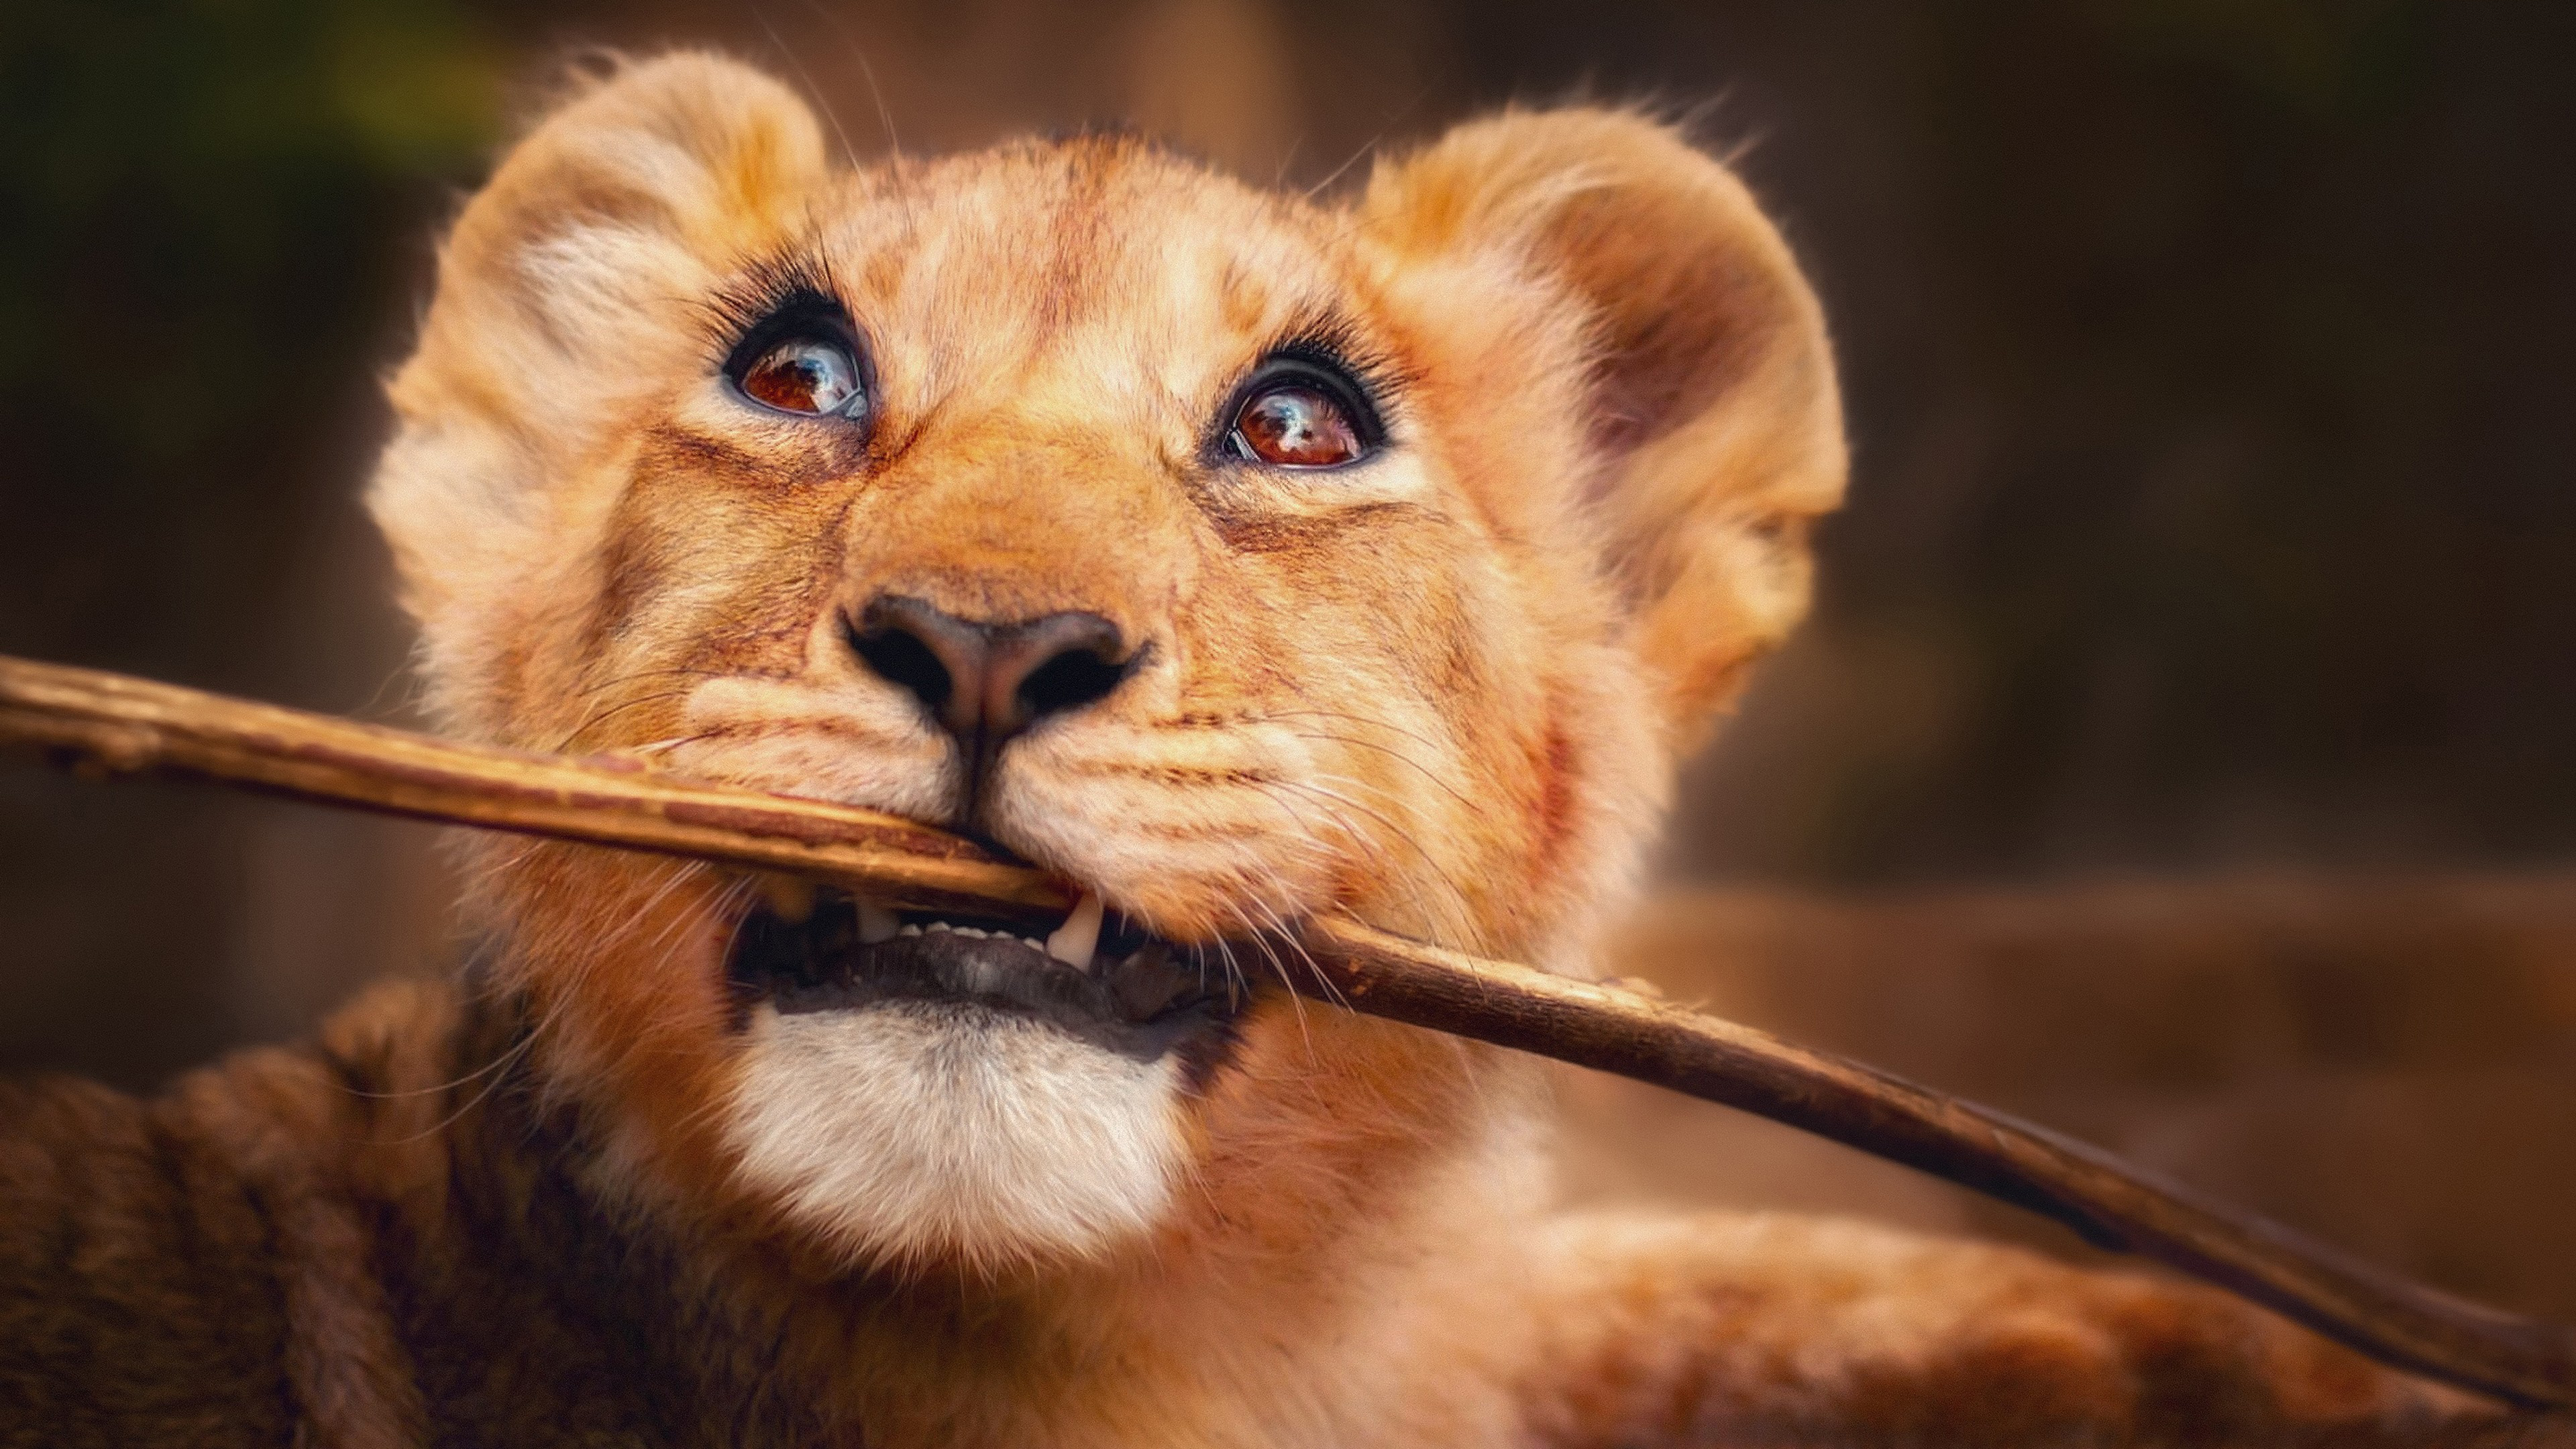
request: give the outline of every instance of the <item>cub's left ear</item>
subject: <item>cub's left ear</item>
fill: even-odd
[[[1486,271],[1500,259],[1556,289],[1540,306],[1580,312],[1592,472],[1586,499],[1629,607],[1635,649],[1659,679],[1667,738],[1677,752],[1691,748],[1739,690],[1748,664],[1783,638],[1805,610],[1810,591],[1809,522],[1838,504],[1848,470],[1837,384],[1820,308],[1787,248],[1739,179],[1667,128],[1622,112],[1581,109],[1504,115],[1460,127],[1426,150],[1378,169],[1359,207],[1364,224],[1383,242],[1410,257],[1449,257]]]
[[[567,546],[546,536],[548,508],[585,460],[631,436],[638,398],[696,369],[708,296],[718,280],[781,243],[802,221],[808,196],[829,174],[819,126],[808,108],[775,79],[716,56],[683,52],[624,65],[576,90],[515,147],[462,212],[441,251],[437,287],[414,353],[389,388],[402,427],[380,463],[368,501],[395,552],[405,603],[422,624],[431,673],[442,696],[462,698],[468,658],[503,632],[488,616],[527,573]]]

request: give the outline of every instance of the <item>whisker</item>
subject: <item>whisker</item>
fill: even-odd
[[[599,725],[631,709],[670,699],[686,697],[690,690],[665,690],[632,698],[601,711],[595,711],[552,748],[558,753],[569,750],[577,740]]]
[[[821,91],[799,53],[786,43],[763,6],[755,3],[751,7],[753,15],[776,49],[794,69],[808,96],[823,112],[833,131],[846,162],[855,170],[860,163],[835,107]]]
[[[1362,802],[1312,782],[1282,780],[1277,783],[1279,787],[1303,792],[1338,802],[1348,808],[1357,810],[1375,820],[1419,856],[1424,864],[1449,890],[1465,920],[1472,921],[1474,916],[1473,899],[1410,832],[1387,816]],[[1473,946],[1477,941],[1478,933],[1469,932],[1465,937],[1466,944]]]
[[[1321,193],[1330,187],[1362,160],[1374,153],[1395,125],[1401,123],[1406,113],[1419,104],[1419,96],[1394,116],[1362,145],[1319,181],[1305,190],[1301,199],[1311,202]]]
[[[673,937],[704,918],[697,913],[684,911],[674,916],[649,941],[633,942],[634,924],[651,918],[673,894],[692,879],[713,873],[713,868],[697,861],[672,861],[660,886],[648,897],[624,912],[626,923],[619,934],[642,952],[657,952],[666,968],[675,949]],[[718,893],[717,910],[728,910],[734,891],[753,888],[748,877],[737,877]],[[601,970],[612,953],[604,949],[591,949],[584,953],[589,971]],[[629,1057],[642,1046],[640,1042],[621,1043]],[[625,956],[624,948],[615,954]]]
[[[1445,934],[1464,939],[1474,939],[1477,934],[1470,925],[1461,924],[1473,914],[1462,900],[1458,904],[1459,916],[1434,908],[1418,888],[1407,885],[1404,896],[1435,936]],[[1402,880],[1404,873],[1388,856],[1386,846],[1354,828],[1328,805],[1319,803],[1336,835],[1353,842],[1384,870],[1390,879]],[[1300,830],[1312,832],[1313,828],[1289,801],[1264,791],[1265,799],[1298,821]],[[1318,842],[1313,848],[1323,850]]]
[[[1386,720],[1349,712],[1315,707],[1308,701],[1309,708],[1266,712],[1262,719],[1285,719],[1309,716],[1338,719],[1403,736],[1438,753],[1445,748],[1442,743]]]
[[[673,666],[636,670],[573,691],[574,698],[587,698],[607,690],[646,679],[675,675],[705,678],[729,678],[729,672],[689,666]]]
[[[1376,862],[1391,869],[1393,864],[1386,859],[1384,846],[1361,831],[1326,801],[1316,801],[1332,836],[1349,841],[1367,853]],[[1289,800],[1267,789],[1259,789],[1263,798],[1295,821],[1299,830],[1317,842],[1316,848],[1322,849],[1320,832]],[[1284,787],[1288,782],[1276,782]]]
[[[1255,897],[1249,903],[1271,921],[1277,937],[1302,959],[1308,971],[1334,1004],[1345,1009],[1352,1009],[1349,1000],[1330,980],[1297,935],[1267,902]]]
[[[1295,824],[1299,834],[1295,839],[1301,844],[1329,859],[1330,851],[1311,822],[1291,804],[1268,790],[1255,787],[1263,799],[1288,815]],[[1359,838],[1358,833],[1332,813],[1328,805],[1323,810],[1327,821],[1333,826],[1333,834]]]
[[[842,16],[828,9],[817,0],[805,0],[807,7],[835,31],[859,66],[874,104],[891,153],[899,159],[903,149],[893,117],[868,55]],[[844,136],[844,152],[849,149]],[[859,164],[853,156],[853,166]]]
[[[1229,982],[1240,987],[1245,995],[1249,996],[1251,988],[1250,979],[1242,970],[1226,937],[1220,935],[1214,943],[1223,961]]]
[[[725,731],[721,727],[657,741],[622,747],[630,753],[640,753],[648,751],[664,751],[717,736]]]
[[[409,1136],[396,1140],[392,1145],[407,1145],[436,1136],[480,1107],[507,1079],[507,1072],[494,1076],[469,1099],[437,1122]],[[519,1041],[494,1062],[496,1067],[513,1065],[532,1051],[542,1030],[559,1019],[565,1007],[559,1002],[541,1021],[531,1022]]]
[[[1302,999],[1288,979],[1284,966],[1265,945],[1264,952],[1290,1001],[1310,1067],[1320,1072],[1322,1064],[1313,1037]],[[1227,911],[1240,922],[1250,944],[1262,942],[1262,933],[1243,911],[1240,901],[1228,897],[1223,903]],[[1227,949],[1228,962],[1232,963],[1232,952]],[[1224,949],[1224,938],[1220,937],[1220,948]],[[1319,1088],[1315,1094],[1321,1100]]]
[[[433,1085],[381,1091],[343,1085],[340,1089],[348,1095],[372,1100],[393,1101],[444,1093],[465,1085],[507,1064],[517,1053],[520,1048],[513,1046],[479,1068]]]
[[[1352,737],[1328,733],[1291,732],[1297,738],[1330,742],[1374,750],[1388,755],[1418,771],[1471,812],[1479,808],[1475,804],[1430,768],[1395,748]]]
[[[629,751],[651,748],[668,748],[713,738],[740,737],[758,740],[807,736],[850,742],[863,746],[896,748],[908,743],[901,737],[853,727],[847,721],[823,719],[731,720],[718,722],[694,734],[644,745],[620,746]]]

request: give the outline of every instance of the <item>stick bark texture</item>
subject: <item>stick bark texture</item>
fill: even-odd
[[[1321,1002],[1622,1075],[1760,1115],[1944,1178],[2057,1220],[2095,1244],[2148,1257],[2234,1291],[2387,1362],[2534,1410],[2576,1410],[2576,1331],[2475,1306],[2371,1267],[2253,1216],[2207,1201],[2092,1147],[1904,1080],[1613,984],[1580,981],[1439,949],[1336,918],[1309,922],[1299,943],[1314,970],[1285,972],[1295,990]],[[82,774],[170,774],[395,815],[677,855],[834,881],[913,908],[1046,918],[1072,905],[1064,883],[942,832],[873,812],[679,780],[621,759],[574,759],[478,747],[119,676],[0,657],[0,743],[49,749]]]

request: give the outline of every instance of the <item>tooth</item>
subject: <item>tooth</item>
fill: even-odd
[[[980,928],[966,927],[955,927],[952,932],[958,935],[981,939],[987,938],[988,933]]]
[[[904,937],[917,937],[923,934],[923,928],[917,924],[903,924],[897,934]]]
[[[775,916],[787,925],[801,924],[810,917],[815,903],[816,888],[812,882],[786,875],[764,874],[758,878],[760,891]]]
[[[899,933],[902,923],[893,909],[865,899],[858,899],[856,903],[858,937],[862,944],[876,944],[892,939]]]
[[[1103,902],[1097,893],[1087,891],[1063,925],[1047,937],[1044,949],[1048,955],[1082,970],[1088,970],[1092,963],[1103,919]]]
[[[924,928],[927,933],[945,933],[952,932],[953,928],[947,921],[933,921]]]

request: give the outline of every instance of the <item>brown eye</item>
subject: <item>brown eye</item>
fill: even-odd
[[[1350,407],[1321,385],[1298,380],[1276,382],[1253,393],[1238,409],[1228,441],[1233,452],[1247,460],[1288,468],[1327,468],[1359,460],[1367,450],[1360,422]]]
[[[760,403],[783,412],[819,415],[853,411],[862,396],[857,364],[847,345],[825,336],[789,335],[765,347],[742,369],[736,382],[743,394]]]

